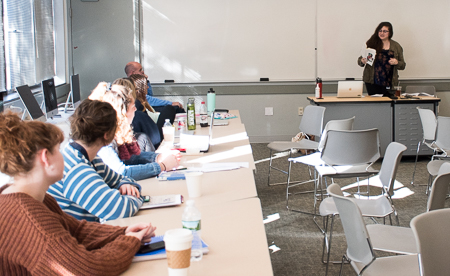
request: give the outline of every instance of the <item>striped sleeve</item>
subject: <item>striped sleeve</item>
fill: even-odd
[[[126,184],[130,184],[137,187],[141,192],[141,188],[140,186],[135,180],[130,177],[124,176],[116,172],[103,162],[103,160],[98,156],[96,156],[92,162],[95,166],[98,174],[102,176],[105,182],[106,183],[112,188],[118,189],[121,185]]]

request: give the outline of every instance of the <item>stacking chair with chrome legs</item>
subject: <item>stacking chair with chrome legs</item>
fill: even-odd
[[[436,139],[437,121],[436,117],[433,111],[428,109],[424,109],[417,107],[422,126],[423,136],[422,140],[418,142],[416,154],[415,162],[411,184],[414,185],[415,173],[417,164],[418,156],[420,149],[421,145],[425,145],[434,151],[436,150],[435,139]]]
[[[385,276],[392,275],[401,276],[403,275],[408,276],[419,275],[419,266],[416,253],[418,249],[411,250],[411,245],[414,245],[414,241],[411,241],[411,236],[399,236],[390,240],[387,244],[393,247],[393,249],[385,248],[380,250],[402,254],[407,253],[412,254],[377,258],[374,251],[376,247],[371,238],[373,234],[368,230],[371,225],[366,226],[363,220],[360,209],[353,199],[344,197],[333,192],[341,188],[336,184],[332,184],[328,189],[329,194],[333,197],[341,219],[347,243],[347,250],[342,260],[340,276],[342,273],[342,268],[345,260],[349,261],[355,271],[359,275],[381,275]],[[382,232],[392,231],[394,236],[400,228],[401,232],[412,232],[411,229],[400,227],[384,225]]]
[[[309,214],[316,214],[317,212],[316,208],[317,200],[317,181],[316,172],[314,171],[314,180],[309,180],[291,185],[290,179],[290,175],[292,168],[292,163],[299,163],[314,167],[318,165],[323,163],[320,156],[323,149],[328,130],[352,130],[355,117],[352,118],[340,120],[330,120],[326,125],[321,136],[318,147],[318,151],[314,153],[294,158],[289,158],[288,182],[286,189],[286,209],[294,211]],[[314,188],[314,209],[313,213],[310,212],[292,209],[289,208],[289,197],[298,193],[290,193],[289,189],[294,186],[301,184],[307,183],[312,181],[316,182],[315,183]],[[323,199],[322,192],[323,191],[319,191],[320,199]]]
[[[400,162],[402,154],[407,148],[402,144],[395,142],[391,142],[387,147],[381,168],[379,174],[373,177],[378,179],[381,183],[381,186],[384,187],[385,193],[376,199],[365,199],[351,198],[359,207],[364,217],[379,218],[383,218],[383,222],[387,216],[395,215],[397,225],[399,225],[398,215],[390,197],[392,192],[391,188],[394,184],[396,176],[398,165]],[[339,213],[332,197],[328,197],[323,200],[319,207],[320,215],[325,219],[323,231],[319,226],[324,235],[323,247],[322,262],[327,264],[327,271],[330,256],[333,225],[335,217]],[[377,235],[376,245],[381,244],[385,241],[389,243],[389,239],[387,239],[382,236]],[[333,185],[334,188],[333,193],[340,196],[344,196],[339,186]],[[329,237],[328,236],[328,220],[331,215],[331,223]],[[398,236],[408,236],[408,231],[405,233],[399,231]],[[415,249],[412,247],[406,250],[404,248],[403,251],[408,252]],[[326,262],[324,259],[325,251],[328,252]],[[413,239],[411,234],[409,231],[409,239]],[[388,246],[383,246],[386,248],[393,248]],[[392,226],[392,221],[390,218],[390,222]],[[379,225],[383,229],[384,226]]]
[[[303,139],[297,142],[279,141],[272,142],[267,145],[270,150],[268,181],[268,186],[280,184],[286,184],[282,183],[270,184],[270,177],[272,169],[283,173],[288,174],[288,172],[279,168],[272,166],[272,152],[284,152],[289,151],[289,157],[291,157],[292,149],[303,150],[317,150],[319,143],[315,141],[307,139]],[[309,105],[305,107],[302,119],[299,127],[300,131],[306,134],[311,135],[318,137],[321,135],[323,126],[323,120],[325,109],[325,107]]]

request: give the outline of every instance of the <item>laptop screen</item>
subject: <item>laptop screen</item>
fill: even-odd
[[[46,121],[44,114],[41,109],[31,90],[28,85],[24,85],[22,86],[16,87],[16,89],[21,99],[23,104],[28,111],[32,119],[35,120]]]

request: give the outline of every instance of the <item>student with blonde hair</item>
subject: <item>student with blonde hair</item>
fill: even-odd
[[[98,97],[101,101],[109,103],[116,110],[117,116],[117,127],[113,142],[99,150],[98,154],[111,169],[120,174],[131,177],[136,180],[144,179],[155,176],[163,171],[172,169],[178,167],[180,156],[178,152],[172,151],[168,153],[160,154],[150,151],[141,151],[130,125],[131,121],[133,120],[136,109],[134,105],[134,100],[131,91],[120,85],[113,84],[108,91],[102,82],[94,90],[89,98]]]
[[[156,228],[149,223],[142,223],[127,227],[106,226],[95,222],[80,221],[63,212],[53,197],[46,193],[49,186],[63,177],[64,167],[64,159],[59,150],[60,144],[64,139],[63,133],[57,126],[37,121],[21,121],[17,115],[9,112],[4,114],[0,113],[0,171],[14,178],[14,182],[0,188],[0,262],[0,271],[5,275],[118,275],[129,267],[135,254],[143,242],[149,242]]]

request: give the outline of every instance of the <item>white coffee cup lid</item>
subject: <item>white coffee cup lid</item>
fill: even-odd
[[[183,229],[181,228],[179,229],[174,229],[166,231],[164,237],[164,241],[167,242],[167,241],[180,243],[184,242],[188,242],[193,240],[193,236],[191,231],[187,229]]]

